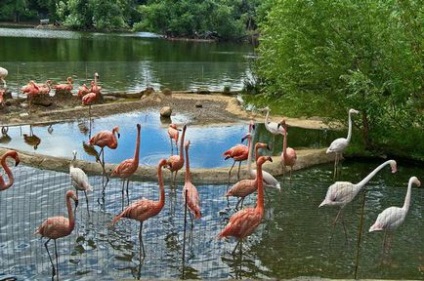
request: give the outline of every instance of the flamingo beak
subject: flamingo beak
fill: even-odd
[[[20,164],[20,159],[17,159],[15,163],[15,167],[18,166],[19,162]]]

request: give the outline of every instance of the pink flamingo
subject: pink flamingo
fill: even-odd
[[[88,105],[89,107],[89,117],[91,121],[91,107],[93,103],[97,100],[97,94],[93,92],[90,92],[86,94],[82,97],[82,104],[86,106]]]
[[[186,156],[185,163],[186,168],[185,179],[185,183],[183,188],[183,192],[182,194],[185,202],[192,213],[196,219],[200,219],[201,217],[200,204],[200,200],[198,192],[196,188],[193,184],[191,180],[191,176],[189,164],[189,152],[190,141],[186,141],[185,144],[185,152]]]
[[[99,153],[99,157],[101,154],[102,158],[102,162],[104,165],[104,147],[107,147],[111,149],[116,149],[118,145],[118,139],[120,136],[119,132],[119,128],[120,127],[116,126],[112,129],[112,131],[107,130],[103,130],[97,133],[97,134],[90,138],[89,143],[91,145],[95,145],[101,148],[100,152]]]
[[[409,179],[406,196],[405,195],[404,205],[401,207],[397,207],[393,206],[385,209],[384,211],[379,214],[374,224],[370,227],[369,232],[380,231],[385,231],[383,242],[383,250],[386,245],[386,241],[389,243],[391,239],[388,239],[399,226],[404,222],[410,206],[411,200],[411,195],[412,185],[414,184],[419,187],[421,184],[417,177],[414,176]]]
[[[231,196],[240,198],[235,207],[237,210],[240,203],[243,205],[244,198],[251,194],[257,190],[258,182],[258,177],[256,172],[254,179],[245,179],[241,180],[236,183],[229,189],[225,195],[225,196],[229,197]],[[258,151],[261,148],[265,148],[269,149],[269,146],[265,143],[263,143],[259,142],[255,144],[256,158],[257,160],[259,156]]]
[[[134,156],[133,158],[124,160],[112,171],[111,176],[117,176],[121,178],[122,180],[122,202],[123,204],[124,196],[124,188],[125,182],[127,182],[126,187],[126,191],[128,203],[129,203],[128,189],[129,185],[129,179],[136,171],[139,165],[140,138],[141,125],[137,123],[137,131],[136,144]]]
[[[58,91],[62,91],[71,92],[73,88],[73,81],[72,77],[67,77],[67,83],[63,84],[58,84],[53,87],[56,91],[56,94]]]
[[[175,142],[175,144],[178,154],[178,147],[179,131],[180,131],[175,123],[171,123],[168,127],[168,129],[167,131],[170,138],[171,150],[171,154],[173,151],[173,145],[172,140],[176,141]]]
[[[249,151],[249,147],[251,142],[251,138],[248,139],[248,144],[247,146],[243,144],[238,144],[225,151],[223,154],[225,160],[231,158],[234,160],[232,165],[229,171],[229,181],[231,177],[231,172],[236,162],[239,162],[237,177],[239,181],[240,175],[241,162],[246,160],[248,159]],[[249,126],[249,135],[254,128],[254,122],[255,121],[251,120]],[[244,141],[245,137],[243,137],[242,142]]]
[[[171,177],[173,173],[173,177],[172,181],[173,185],[175,185],[176,177],[178,172],[184,165],[184,160],[183,147],[187,125],[184,125],[183,129],[182,130],[182,134],[180,142],[180,148],[179,155],[171,155],[167,160],[167,167],[171,172]]]
[[[51,89],[51,80],[47,80],[44,84],[36,84],[39,89],[39,94],[43,94],[48,95],[50,93]]]
[[[90,87],[89,89],[85,83],[81,86],[80,85],[77,95],[80,99],[81,98],[90,92]]]
[[[283,136],[283,147],[281,155],[281,164],[285,167],[290,167],[290,178],[291,180],[292,171],[297,159],[297,155],[295,150],[291,147],[287,147],[287,133],[288,127],[284,119],[281,123],[284,129]]]
[[[29,103],[30,107],[32,104],[32,102],[35,96],[39,94],[40,91],[39,88],[33,80],[30,80],[27,85],[21,88],[21,91],[25,94],[27,95],[27,99]]]
[[[16,166],[20,163],[20,159],[18,154],[17,151],[13,150],[8,150],[1,158],[0,162],[9,180],[6,184],[2,176],[0,174],[0,191],[4,191],[10,187],[14,184],[14,178],[13,174],[11,170],[8,166],[6,161],[9,157],[15,160],[15,166]]]
[[[93,92],[97,94],[98,95],[99,95],[101,91],[101,87],[97,85],[97,79],[99,78],[99,74],[96,72],[94,75],[94,81],[91,81],[90,86],[91,84],[90,92]]]
[[[258,191],[256,207],[252,208],[246,208],[239,211],[233,214],[230,218],[228,224],[224,228],[218,235],[218,238],[222,238],[231,236],[239,239],[239,241],[252,234],[259,225],[264,215],[264,191],[262,175],[262,166],[267,160],[272,162],[272,158],[269,156],[260,156],[256,162],[257,166],[257,173],[258,183],[257,187]]]
[[[68,218],[61,216],[57,216],[51,217],[45,220],[38,228],[35,232],[35,234],[39,234],[43,237],[49,238],[44,244],[47,251],[52,267],[52,277],[56,275],[56,269],[54,265],[53,261],[48,248],[48,244],[52,238],[55,244],[56,267],[58,267],[58,261],[57,246],[56,239],[61,238],[67,236],[72,233],[75,225],[75,221],[74,214],[71,204],[72,199],[75,203],[75,211],[78,204],[78,199],[74,190],[69,190],[66,194],[66,201],[68,214]]]
[[[122,218],[128,218],[136,220],[140,222],[139,234],[140,248],[140,259],[141,257],[141,250],[143,253],[143,260],[145,256],[144,246],[142,238],[142,234],[143,222],[152,217],[158,215],[163,208],[165,203],[165,198],[164,183],[162,173],[162,168],[167,165],[166,159],[160,159],[157,169],[157,174],[160,193],[159,201],[150,200],[145,198],[140,199],[128,206],[118,215],[113,219],[112,224],[113,225]]]

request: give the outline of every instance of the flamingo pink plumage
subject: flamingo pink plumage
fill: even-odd
[[[142,232],[143,222],[152,217],[158,215],[163,208],[165,203],[165,199],[164,184],[162,173],[162,168],[167,165],[166,159],[160,159],[157,169],[157,174],[160,193],[159,201],[150,200],[145,198],[139,200],[126,207],[122,212],[113,219],[112,223],[113,225],[122,218],[128,218],[136,220],[140,222],[139,234],[140,246],[140,252],[143,248],[143,257],[145,257],[144,247],[142,239]]]
[[[224,228],[218,235],[218,238],[222,238],[231,236],[236,238],[240,240],[252,234],[259,225],[264,215],[264,191],[262,175],[262,166],[267,160],[272,162],[272,158],[269,156],[260,156],[256,162],[257,166],[258,189],[257,202],[256,207],[252,208],[246,208],[239,211],[233,214],[230,218],[228,224]]]
[[[237,201],[236,209],[239,207],[237,206],[245,200],[243,199],[257,190],[258,181],[258,177],[256,172],[254,179],[245,179],[241,180],[236,183],[229,189],[225,195],[225,196],[229,197],[231,196],[240,198],[238,202]],[[261,148],[265,148],[269,149],[269,146],[265,143],[263,143],[259,142],[255,144],[256,158],[257,160],[259,156],[258,151]]]
[[[138,124],[136,125],[137,129],[136,145],[135,149],[134,156],[133,158],[124,160],[112,171],[111,176],[117,176],[121,178],[122,180],[122,200],[124,200],[124,188],[125,182],[127,182],[126,189],[127,198],[129,201],[128,193],[129,179],[136,171],[139,165],[139,161],[140,141],[140,136],[141,126],[142,125]]]
[[[101,148],[101,150],[98,156],[102,155],[102,160],[104,164],[104,147],[107,147],[111,149],[116,149],[118,145],[118,139],[120,136],[119,132],[119,128],[120,127],[116,126],[112,129],[112,131],[107,130],[103,130],[97,133],[97,134],[90,138],[89,143],[91,145],[95,145]]]
[[[90,92],[97,93],[95,94],[99,95],[101,91],[101,87],[97,85],[97,79],[99,78],[99,74],[97,73],[98,72],[94,73],[94,80],[90,82],[91,87],[90,88]]]
[[[172,140],[176,141],[175,142],[175,144],[178,154],[178,147],[179,131],[180,131],[175,123],[171,123],[170,125],[169,123],[168,129],[167,131],[170,138],[171,150],[171,154],[173,150],[173,145]]]
[[[17,151],[13,150],[8,150],[1,158],[0,162],[8,178],[8,182],[6,183],[1,175],[0,176],[0,191],[3,191],[11,187],[14,183],[14,178],[13,174],[11,170],[8,166],[6,162],[7,158],[11,158],[15,160],[15,166],[16,166],[20,163],[20,159]]]
[[[167,167],[171,172],[171,177],[173,173],[173,175],[172,184],[174,185],[178,171],[184,166],[184,158],[183,147],[187,125],[184,125],[183,129],[182,130],[182,134],[180,142],[180,148],[179,155],[171,155],[167,160]]]
[[[49,256],[52,267],[52,276],[56,276],[56,270],[52,258],[48,249],[48,244],[51,239],[54,239],[55,245],[56,264],[58,264],[58,259],[57,250],[56,239],[61,238],[67,236],[72,233],[75,226],[75,222],[74,213],[71,204],[72,199],[75,203],[75,209],[77,208],[78,202],[77,196],[74,190],[69,190],[66,194],[66,202],[68,214],[68,218],[63,216],[59,216],[51,217],[45,220],[38,228],[34,234],[39,234],[43,237],[49,238],[44,244]]]
[[[50,93],[51,89],[51,80],[47,80],[45,83],[41,84],[36,84],[37,88],[38,86],[39,92],[37,93],[47,95]]]
[[[73,88],[73,81],[72,77],[67,77],[67,83],[62,84],[58,84],[52,87],[56,90],[56,94],[58,91],[62,91],[71,92]]]
[[[287,133],[288,127],[284,119],[281,123],[284,129],[283,136],[283,147],[281,155],[281,164],[285,167],[290,167],[290,180],[292,173],[293,167],[295,164],[297,160],[297,156],[296,152],[293,148],[289,147],[287,147]]]
[[[189,152],[190,141],[186,141],[185,144],[185,150],[186,156],[185,163],[186,169],[185,178],[185,182],[182,195],[186,204],[196,219],[200,219],[201,217],[200,204],[200,200],[198,192],[196,188],[192,182],[189,164]]]
[[[232,165],[229,171],[229,178],[231,178],[231,172],[236,162],[239,162],[238,172],[237,176],[238,180],[240,178],[240,174],[241,162],[246,160],[248,159],[250,143],[251,143],[251,138],[249,138],[248,141],[248,145],[240,144],[238,144],[225,151],[223,154],[225,160],[230,159],[230,158],[234,160]],[[252,119],[249,124],[249,128],[248,133],[249,135],[254,128],[254,122]],[[246,136],[242,138],[242,142],[246,137]]]
[[[86,94],[90,93],[90,87],[89,89],[85,83],[81,86],[80,86],[78,91],[77,96],[80,98],[84,97]]]

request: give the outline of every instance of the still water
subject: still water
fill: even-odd
[[[338,210],[330,207],[317,208],[332,181],[332,164],[322,165],[295,172],[291,181],[280,179],[283,184],[283,191],[268,190],[266,194],[266,215],[260,227],[234,252],[236,240],[217,240],[216,235],[225,225],[229,216],[234,212],[236,199],[226,200],[224,195],[228,185],[214,185],[206,183],[194,183],[199,190],[202,206],[202,218],[193,222],[193,229],[189,217],[184,233],[184,210],[180,183],[175,191],[171,191],[169,174],[165,172],[166,205],[160,214],[144,223],[143,238],[146,255],[144,262],[139,259],[138,223],[123,218],[114,227],[110,226],[111,219],[121,211],[121,181],[112,178],[101,201],[101,177],[89,177],[95,191],[89,194],[90,217],[87,216],[86,204],[81,193],[76,215],[77,223],[73,234],[57,241],[59,257],[59,274],[63,280],[116,280],[122,278],[186,278],[203,279],[234,278],[271,278],[282,279],[303,276],[314,276],[334,278],[424,279],[424,228],[423,224],[424,188],[412,188],[412,204],[405,223],[396,231],[388,254],[382,255],[383,233],[370,233],[366,231],[385,207],[403,205],[408,178],[413,175],[423,178],[422,168],[400,164],[397,174],[391,174],[389,168],[384,169],[371,180],[365,190],[344,211],[344,220],[347,231],[346,238],[341,223],[333,231],[332,223]],[[49,280],[51,276],[51,266],[42,240],[33,234],[37,226],[48,216],[65,215],[64,194],[70,188],[68,175],[19,165],[13,168],[15,175],[15,186],[0,193],[0,273],[18,276],[20,280]],[[357,182],[379,165],[381,161],[354,162],[348,158],[343,164],[341,179]],[[130,202],[142,197],[158,200],[157,182],[130,182]],[[254,204],[255,195],[245,200],[245,207]],[[50,251],[54,254],[54,243],[50,242]],[[360,221],[363,214],[363,226],[360,232]]]
[[[49,79],[58,83],[63,83],[69,75],[74,78],[74,91],[78,91],[78,86],[92,79],[95,72],[99,72],[100,78],[99,83],[102,87],[105,94],[109,92],[139,92],[149,86],[153,87],[157,90],[166,87],[172,90],[192,90],[205,89],[222,91],[226,85],[232,90],[241,90],[244,80],[250,76],[249,66],[253,51],[250,45],[230,44],[200,43],[177,41],[167,41],[147,33],[116,34],[88,33],[64,31],[24,29],[0,28],[0,45],[2,49],[0,53],[0,66],[5,67],[9,72],[7,79],[8,87],[15,95],[19,94],[19,89],[29,81],[43,82]]]

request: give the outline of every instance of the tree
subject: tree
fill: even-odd
[[[422,132],[421,114],[415,114],[421,107],[423,80],[423,56],[422,49],[424,12],[421,1],[371,0],[361,1],[347,0],[343,1],[267,0],[261,7],[259,14],[261,37],[261,42],[258,50],[260,59],[258,63],[257,73],[265,82],[263,88],[266,96],[291,102],[298,109],[311,113],[310,107],[317,106],[312,110],[327,110],[323,113],[344,122],[347,110],[352,107],[360,110],[363,117],[361,125],[365,144],[371,149],[397,143],[401,139],[404,146],[407,141],[402,130],[408,130],[412,136]],[[308,104],[300,103],[298,98],[310,97],[312,102]],[[410,138],[408,146],[413,149],[414,141]]]

